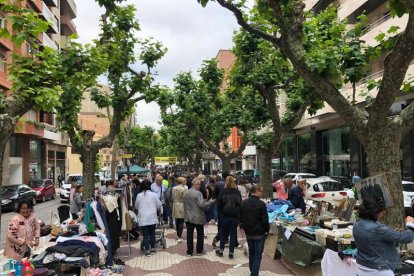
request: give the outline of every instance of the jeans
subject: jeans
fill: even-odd
[[[184,226],[184,219],[178,218],[176,220],[176,228],[177,236],[178,238],[182,238],[182,234]]]
[[[237,229],[239,221],[238,218],[232,217],[228,217],[223,215],[221,219],[221,229],[220,246],[220,250],[224,250],[226,240],[227,242],[229,235],[230,237],[229,253],[234,253],[234,249],[236,245],[237,241]]]
[[[214,217],[215,222],[218,222],[218,210],[217,203],[214,203],[212,207],[213,215],[213,219]]]
[[[173,224],[174,220],[172,214],[172,205],[173,204],[169,205],[168,210],[168,219],[170,228],[173,228],[174,224],[174,222]]]
[[[204,244],[204,225],[200,225],[187,222],[186,224],[187,228],[187,253],[188,255],[192,255],[194,250],[193,237],[194,233],[194,229],[196,229],[197,233],[196,253],[201,253],[203,252]]]
[[[251,274],[251,276],[258,276],[259,274],[260,267],[266,236],[262,236],[264,237],[258,240],[252,239],[247,238],[247,241],[249,249],[249,267]]]
[[[141,227],[143,235],[143,244],[146,251],[150,250],[150,245],[151,247],[151,248],[155,248],[155,233],[156,225],[149,225],[147,226],[143,226]]]
[[[217,241],[220,241],[221,235],[221,228],[222,220],[222,216],[219,212],[218,214],[218,218],[217,229],[217,231],[218,229],[217,234],[214,239]]]

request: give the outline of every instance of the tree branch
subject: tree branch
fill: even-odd
[[[411,62],[414,58],[414,9],[410,12],[407,26],[404,32],[399,36],[393,49],[387,56],[384,63],[384,73],[381,85],[377,96],[372,104],[368,109],[370,116],[370,121],[377,122],[382,119],[382,121],[389,115],[384,111],[388,110],[394,102],[400,90]],[[410,3],[411,7],[413,5],[411,1],[404,1]]]
[[[223,7],[227,9],[233,13],[237,20],[238,24],[251,33],[252,33],[266,40],[273,42],[277,42],[278,38],[277,37],[259,29],[254,27],[245,20],[243,13],[241,10],[229,1],[225,0],[217,0],[218,3]]]
[[[133,99],[134,103],[138,103],[138,102],[146,99],[146,97],[147,96],[143,95],[139,97],[134,99],[134,101]]]
[[[307,109],[311,101],[307,100],[306,103],[302,104],[299,109],[300,110],[296,111],[294,116],[291,121],[290,121],[284,126],[283,127],[285,133],[287,133],[291,132],[294,128],[300,121]]]

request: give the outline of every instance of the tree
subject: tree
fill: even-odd
[[[153,42],[149,40],[138,40],[135,34],[141,30],[135,18],[135,7],[131,5],[123,5],[124,0],[111,1],[107,0],[98,0],[98,4],[106,10],[101,19],[101,32],[98,39],[91,45],[83,46],[73,41],[69,43],[72,47],[62,53],[64,57],[61,73],[61,80],[63,91],[61,98],[62,104],[58,109],[58,119],[61,124],[61,128],[67,132],[71,140],[71,144],[80,154],[83,165],[83,175],[86,197],[92,196],[94,192],[94,178],[96,158],[99,149],[111,147],[115,137],[120,131],[121,124],[132,112],[136,103],[141,100],[152,101],[156,96],[158,89],[152,85],[153,79],[151,71],[166,51],[159,42]],[[109,117],[110,123],[110,129],[109,134],[99,139],[94,139],[95,131],[82,128],[78,123],[78,113],[80,109],[83,94],[86,90],[90,91],[93,100],[99,108],[110,109],[112,113]],[[106,93],[96,87],[97,76],[105,75],[111,88],[110,92]],[[131,66],[138,61],[146,68],[146,72],[142,71],[138,73]],[[137,58],[136,52],[136,45],[140,46],[140,53]]]
[[[145,161],[151,160],[154,158],[156,150],[156,142],[157,136],[155,131],[152,127],[146,126],[142,127],[136,126],[129,129],[123,129],[120,136],[120,147],[127,150],[129,153],[133,154],[136,163],[140,165]]]
[[[194,132],[198,139],[198,141],[202,141],[208,149],[219,157],[222,161],[222,170],[226,171],[230,171],[230,161],[235,158],[241,155],[247,144],[249,132],[254,130],[255,126],[255,122],[252,118],[252,114],[249,109],[244,109],[246,103],[242,101],[247,98],[239,98],[225,90],[221,91],[224,74],[223,70],[217,68],[217,61],[214,59],[204,61],[199,73],[200,79],[195,81],[190,72],[180,73],[175,79],[175,87],[171,94],[172,100],[162,109],[169,112],[173,116],[174,124],[178,121],[182,131]],[[242,141],[240,147],[235,151],[227,140],[233,127],[237,127],[242,137]]]
[[[38,17],[38,15],[25,6],[21,1],[10,1],[0,0],[0,9],[2,13],[6,15],[6,24],[10,27],[0,28],[0,37],[4,39],[10,39],[16,49],[22,48],[23,45],[27,45],[32,52],[22,55],[17,52],[12,52],[10,63],[7,64],[9,76],[9,80],[12,81],[12,88],[8,91],[4,91],[0,96],[0,192],[2,192],[3,180],[3,163],[6,147],[10,137],[14,131],[17,122],[23,115],[32,109],[50,111],[59,104],[59,96],[61,92],[61,88],[55,84],[54,75],[57,72],[59,63],[59,56],[57,52],[47,47],[40,49],[38,42],[38,37],[48,29],[49,23]],[[1,205],[0,207],[0,218],[1,216]]]
[[[278,151],[284,139],[299,122],[307,109],[311,115],[324,104],[310,92],[311,88],[296,74],[288,60],[282,56],[280,52],[274,51],[270,43],[241,29],[233,38],[235,45],[233,49],[237,59],[231,72],[230,81],[230,88],[237,97],[247,97],[246,103],[251,103],[245,107],[252,111],[254,119],[257,125],[263,125],[262,129],[251,135],[251,139],[258,149],[259,161],[260,181],[264,189],[265,197],[272,198],[272,181],[271,162],[273,157]],[[280,110],[277,100],[283,95],[286,99],[286,111]]]
[[[354,29],[347,31],[344,23],[337,20],[335,12],[330,9],[317,15],[304,12],[305,5],[302,0],[259,0],[250,12],[250,16],[246,14],[243,1],[216,0],[220,5],[233,13],[239,25],[249,32],[270,42],[278,50],[288,58],[299,75],[313,87],[318,95],[332,107],[345,121],[364,146],[368,161],[369,173],[386,172],[391,186],[394,207],[390,209],[385,221],[392,226],[402,226],[404,214],[400,167],[399,148],[402,140],[414,126],[414,101],[399,114],[391,117],[388,111],[401,91],[412,91],[411,83],[405,80],[407,70],[414,57],[414,3],[409,0],[394,0],[389,3],[394,16],[401,16],[405,13],[410,14],[406,30],[396,37],[392,35],[398,28],[392,27],[388,32],[376,37],[381,43],[380,47],[372,48],[362,43],[358,38],[363,34],[360,22]],[[377,93],[376,99],[368,99],[362,107],[347,99],[341,90],[345,82],[354,83],[364,71],[371,60],[381,54],[386,54],[382,81],[369,83],[368,89],[375,89]],[[268,28],[264,29],[253,25],[250,20],[251,16],[257,16]],[[206,5],[210,0],[198,0],[202,5]],[[357,71],[362,73],[352,74]]]

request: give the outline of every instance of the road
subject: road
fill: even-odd
[[[59,197],[59,192],[57,192],[57,197],[53,200],[49,200],[43,203],[38,202],[34,208],[34,212],[38,219],[45,222],[46,224],[50,224],[50,219],[51,213],[52,211],[57,212],[57,207],[61,205],[61,203]],[[1,218],[1,222],[0,245],[0,249],[4,249],[4,242],[6,238],[7,234],[7,230],[8,224],[10,220],[16,213],[14,212],[3,212]]]

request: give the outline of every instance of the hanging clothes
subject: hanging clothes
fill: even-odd
[[[108,254],[107,256],[106,265],[111,266],[113,265],[112,249],[111,238],[111,234],[109,230],[109,226],[106,217],[106,212],[105,207],[101,202],[97,202],[96,207],[97,211],[99,214],[101,218],[105,228],[106,229],[105,234],[106,237],[108,242],[107,243],[105,246],[107,247]]]
[[[96,221],[96,222],[101,230],[105,231],[106,229],[106,228],[103,221],[101,216],[97,209],[97,204],[99,204],[95,201],[91,201],[93,202],[90,204],[91,209],[92,208]]]
[[[107,210],[106,214],[106,218],[108,225],[108,232],[110,232],[111,250],[112,255],[114,255],[120,246],[121,220],[121,214],[118,206],[118,197],[114,195],[106,195],[102,197]]]

